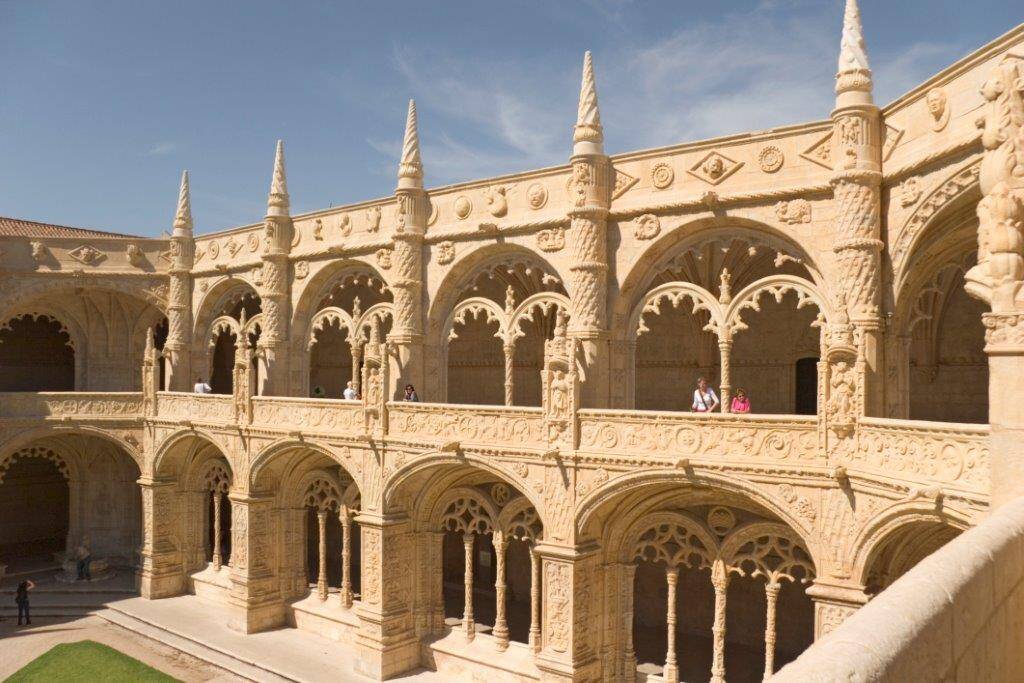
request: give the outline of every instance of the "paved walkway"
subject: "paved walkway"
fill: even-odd
[[[194,596],[182,596],[160,600],[129,599],[110,604],[110,609],[100,616],[120,621],[127,626],[148,633],[150,628],[163,631],[162,639],[197,654],[192,648],[201,647],[207,652],[201,655],[254,680],[278,681],[287,680],[308,683],[336,683],[340,681],[364,682],[370,680],[353,671],[353,658],[346,646],[311,633],[292,628],[283,628],[260,633],[245,635],[232,630],[225,625],[224,613],[215,606]],[[411,681],[422,683],[446,680],[434,672],[422,671],[392,680]]]

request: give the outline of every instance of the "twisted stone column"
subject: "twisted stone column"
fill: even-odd
[[[352,607],[353,601],[353,595],[351,579],[351,516],[347,507],[342,506],[339,512],[339,516],[342,527],[342,575],[340,597],[342,606],[347,609]]]
[[[465,564],[464,577],[464,606],[463,627],[467,641],[472,641],[475,637],[475,625],[473,617],[473,553],[474,539],[472,533],[465,533],[463,538],[464,544],[464,560]]]
[[[663,674],[665,683],[678,683],[679,672],[676,651],[676,626],[677,622],[676,603],[677,584],[679,571],[677,567],[673,566],[666,569],[667,591],[667,610],[666,623],[667,627],[666,638],[666,657]]]
[[[725,663],[724,659],[726,632],[726,600],[728,581],[727,569],[722,561],[718,560],[712,566],[711,578],[714,590],[714,620],[712,629],[713,637],[713,655],[711,675],[711,683],[725,683]]]
[[[507,650],[509,643],[509,631],[506,619],[506,551],[508,542],[500,531],[494,535],[494,545],[496,556],[496,564],[495,585],[496,607],[495,625],[492,632],[496,642],[496,646],[499,651]]]
[[[541,639],[540,616],[541,609],[540,600],[540,585],[541,575],[540,568],[541,564],[539,556],[535,548],[530,546],[531,577],[530,598],[531,618],[528,644],[535,654],[539,653],[541,649]]]
[[[326,532],[327,511],[322,509],[317,509],[318,531],[318,562],[317,595],[321,602],[326,601],[328,596],[327,565],[327,555]]]
[[[770,581],[765,585],[766,595],[766,603],[765,660],[764,680],[768,681],[774,672],[774,663],[776,639],[776,606],[781,586],[774,581]]]
[[[222,554],[221,550],[222,540],[221,521],[222,513],[221,509],[222,505],[222,499],[220,491],[212,490],[213,510],[213,525],[214,535],[213,539],[212,560],[213,567],[215,571],[219,571],[222,566]]]
[[[731,382],[731,350],[733,342],[731,338],[720,338],[718,343],[720,354],[720,369],[721,375],[720,384],[721,404],[720,408],[721,412],[726,413],[731,411],[730,399],[732,387]]]
[[[512,406],[514,402],[514,359],[515,347],[513,343],[506,343],[503,345],[504,357],[504,401],[506,406]]]

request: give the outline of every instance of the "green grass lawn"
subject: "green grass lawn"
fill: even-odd
[[[175,679],[109,647],[89,640],[79,642],[59,644],[31,662],[7,679],[4,683],[55,683],[93,681],[108,683],[150,682],[173,683]]]

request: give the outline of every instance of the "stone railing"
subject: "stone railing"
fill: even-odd
[[[1018,681],[1024,668],[1024,630],[1021,626],[1024,601],[1024,498],[1019,498],[995,510],[988,518],[930,555],[769,680],[795,683],[869,681]]]
[[[790,460],[807,464],[824,458],[818,446],[818,424],[816,416],[707,414],[609,410],[582,410],[580,414],[580,450],[590,453],[635,456],[662,455],[680,458],[704,458],[750,460],[769,459],[773,461]]]
[[[544,449],[547,445],[542,408],[414,403],[388,403],[389,423],[388,435],[396,438],[455,441],[493,446],[507,446]]]
[[[317,432],[329,431],[336,435],[349,436],[360,435],[365,432],[363,403],[356,401],[350,401],[334,399],[313,399],[274,397],[252,397],[252,422],[255,427]]]
[[[168,420],[186,420],[198,423],[230,423],[235,421],[233,399],[232,395],[201,394],[178,392],[158,392],[156,401],[158,418]]]
[[[138,418],[142,413],[142,394],[134,392],[21,392],[17,393],[0,393],[0,419],[57,418],[73,418],[90,420],[106,418],[125,419]]]
[[[851,453],[843,453],[838,456],[845,464],[885,476],[931,484],[945,484],[971,491],[987,493],[990,487],[989,468],[989,425],[943,423],[875,418],[861,418],[857,435],[857,448]]]

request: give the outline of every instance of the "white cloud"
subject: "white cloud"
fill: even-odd
[[[177,144],[170,142],[158,142],[149,148],[146,155],[153,156],[164,156],[173,153],[177,148]]]

